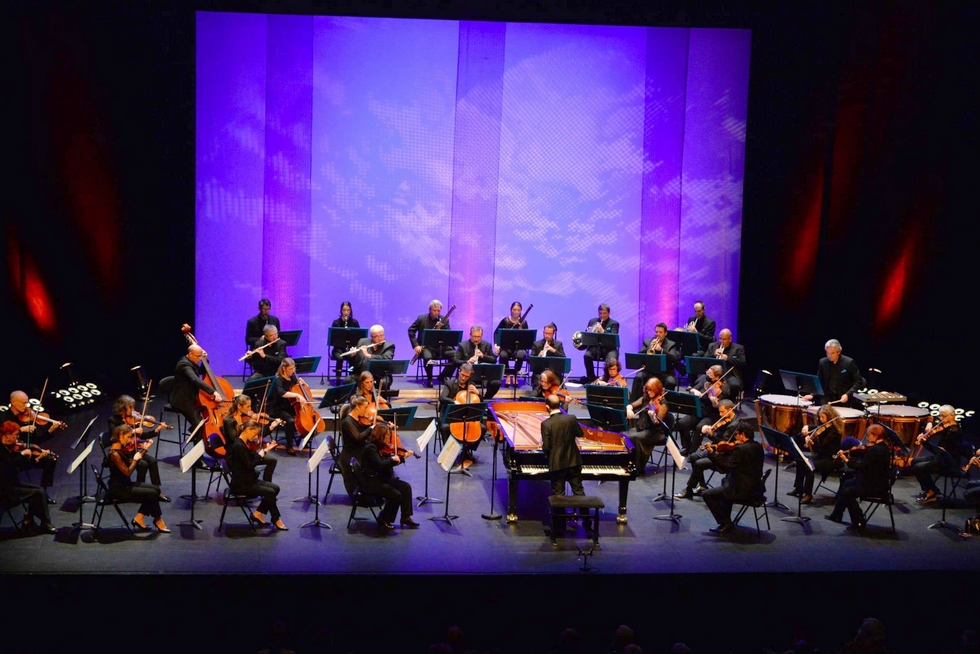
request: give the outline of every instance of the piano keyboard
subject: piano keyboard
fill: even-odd
[[[612,475],[625,477],[629,477],[630,473],[620,466],[600,466],[590,465],[582,467],[582,474],[587,477]],[[530,476],[537,475],[544,475],[548,474],[549,470],[547,466],[533,465],[521,465],[520,470],[521,474]]]

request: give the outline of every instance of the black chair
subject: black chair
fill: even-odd
[[[771,530],[766,502],[766,484],[772,470],[771,468],[765,471],[761,478],[760,487],[762,492],[752,499],[746,500],[733,500],[733,506],[741,506],[732,523],[737,526],[739,522],[746,512],[748,508],[752,508],[756,524],[757,536],[761,536],[758,512],[760,508],[764,511],[764,515],[767,525],[767,531]]]
[[[175,438],[163,438],[165,432],[161,432],[155,436],[156,440],[156,447],[154,456],[159,459],[159,447],[161,442],[165,442],[177,444],[182,457],[184,453],[184,434],[185,430],[183,414],[170,404],[170,396],[175,382],[173,376],[163,377],[158,386],[159,391],[167,395],[167,400],[161,412],[161,419],[162,421],[165,413],[173,413],[176,417]]]
[[[225,519],[226,513],[229,503],[233,503],[241,510],[253,532],[257,529],[258,524],[251,511],[251,502],[257,497],[253,495],[234,493],[231,488],[231,476],[226,463],[223,459],[219,460],[220,474],[226,483],[226,489],[223,498],[223,507],[219,521],[218,530],[220,531],[225,524]]]
[[[97,483],[96,500],[92,518],[90,522],[94,525],[94,531],[97,537],[101,527],[104,511],[107,506],[113,507],[117,513],[123,525],[130,534],[134,533],[129,520],[119,506],[127,501],[113,497],[106,484],[105,476],[108,472],[108,463],[106,460],[101,468],[91,465]]]
[[[21,532],[23,523],[26,518],[28,507],[26,502],[15,502],[9,504],[5,503],[0,503],[0,524],[2,524],[3,516],[6,515],[10,517],[10,519],[14,526],[16,532]],[[19,504],[24,511],[24,517],[18,522],[14,517],[11,510]]]
[[[352,502],[352,507],[347,526],[348,531],[351,525],[356,519],[356,512],[358,508],[369,508],[376,521],[378,517],[376,510],[384,506],[385,500],[380,496],[364,492],[364,474],[359,462],[355,458],[351,458],[350,462],[352,474],[355,484],[354,492],[351,496]]]
[[[329,471],[330,476],[324,498],[324,503],[326,502],[332,487],[334,481],[334,477],[339,473],[343,477],[343,472],[340,466],[339,461],[340,451],[332,435],[327,435],[326,439],[331,460]]]
[[[896,533],[893,511],[894,498],[892,490],[894,484],[900,473],[900,469],[896,466],[892,468],[889,479],[889,486],[887,492],[881,495],[863,495],[858,498],[859,502],[866,502],[868,503],[863,512],[863,522],[867,524],[880,506],[887,506],[889,513],[891,525],[891,533]]]

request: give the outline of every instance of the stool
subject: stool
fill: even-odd
[[[599,540],[599,512],[605,505],[601,498],[594,496],[581,496],[551,495],[548,500],[551,511],[552,524],[551,541],[553,545],[557,544],[556,536],[559,520],[563,521],[570,517],[575,517],[593,520],[593,542],[597,547]],[[566,509],[573,509],[571,514],[565,513]]]

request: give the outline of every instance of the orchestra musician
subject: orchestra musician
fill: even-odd
[[[369,331],[369,337],[361,339],[356,344],[357,350],[351,357],[351,376],[352,380],[368,370],[369,362],[373,360],[394,360],[395,344],[385,340],[385,331],[382,325],[372,325]],[[390,374],[385,376],[385,386],[390,387],[391,381]]]
[[[415,353],[421,355],[426,374],[425,387],[432,388],[432,359],[438,357],[452,361],[454,354],[454,348],[447,345],[441,353],[437,353],[428,348],[423,348],[421,341],[423,330],[438,328],[449,330],[451,325],[448,320],[439,320],[443,304],[438,300],[434,299],[429,304],[428,313],[419,315],[408,329],[408,335]],[[449,363],[444,368],[440,376],[440,380],[443,384],[455,371],[455,364]]]
[[[287,455],[296,456],[297,432],[295,423],[296,415],[292,402],[305,402],[303,395],[291,390],[300,383],[296,371],[296,364],[292,358],[286,357],[282,361],[278,370],[272,387],[268,413],[273,418],[283,420],[284,434],[286,442]]]
[[[455,361],[458,366],[468,362],[472,365],[483,363],[491,364],[496,361],[496,347],[483,340],[483,328],[477,324],[470,328],[470,336],[469,340],[461,342],[455,353]],[[488,401],[494,397],[501,387],[501,379],[486,380],[485,387],[485,392],[482,396],[483,401]]]
[[[856,475],[842,482],[837,493],[834,510],[824,518],[833,522],[842,523],[844,510],[848,511],[851,523],[848,529],[862,529],[865,525],[858,498],[862,496],[887,496],[890,486],[891,452],[884,427],[878,424],[872,424],[865,432],[866,446],[859,446],[848,451],[840,450],[837,455]]]
[[[570,398],[567,392],[560,390],[561,384],[557,376],[552,370],[548,369],[543,371],[537,378],[531,392],[526,397],[541,398],[546,399],[553,395],[558,395],[562,408],[567,410]]]
[[[243,425],[240,435],[232,442],[226,459],[230,473],[230,481],[231,491],[236,494],[262,497],[261,502],[251,516],[260,525],[269,524],[263,520],[263,513],[270,513],[274,527],[280,531],[289,530],[282,521],[276,500],[281,489],[276,483],[259,479],[255,468],[264,463],[264,458],[271,449],[275,447],[275,443],[271,442],[265,446],[252,449],[261,439],[261,425],[251,419]]]
[[[386,409],[390,408],[388,401],[382,396],[376,397],[375,381],[373,376],[370,372],[366,371],[360,374],[357,379],[357,388],[354,397],[360,396],[365,398],[370,405],[375,406],[380,409]]]
[[[645,382],[644,395],[626,406],[627,419],[636,419],[636,424],[628,433],[629,438],[635,447],[635,462],[638,473],[644,475],[646,466],[655,447],[662,445],[666,442],[665,421],[668,417],[668,408],[664,398],[664,388],[662,383],[658,378],[652,377]]]
[[[556,496],[565,495],[565,486],[567,481],[574,496],[585,496],[585,491],[582,482],[582,459],[575,439],[584,437],[582,428],[574,416],[563,413],[560,408],[560,398],[556,395],[552,395],[547,398],[546,403],[550,416],[541,423],[542,450],[548,459],[549,474],[551,479],[551,495]],[[564,530],[564,526],[556,517],[552,527],[555,536],[560,535]],[[592,527],[591,519],[587,519],[582,523],[586,531],[591,531]]]
[[[359,321],[353,317],[352,306],[349,301],[343,301],[340,306],[340,312],[339,317],[332,322],[330,327],[335,328],[360,328]],[[331,358],[336,362],[340,362],[343,358],[344,352],[339,348],[333,348],[330,353]],[[341,367],[338,363],[335,367],[338,384],[340,381]],[[352,375],[357,374],[352,371]]]
[[[722,378],[722,365],[717,364],[709,367],[687,391],[702,398],[703,419],[695,425],[697,417],[687,414],[680,417],[677,422],[682,441],[683,449],[691,453],[696,449],[700,442],[703,427],[710,425],[717,421],[720,416],[719,411],[719,402],[730,399],[730,389],[728,385]]]
[[[566,358],[562,342],[555,339],[557,331],[556,323],[552,322],[543,327],[543,338],[534,342],[531,348],[531,355],[537,357],[547,357]]]
[[[527,330],[528,326],[527,320],[522,320],[523,307],[521,303],[514,301],[510,307],[510,315],[502,319],[498,324],[494,333],[495,339],[494,350],[499,356],[499,361],[504,367],[506,373],[511,360],[515,361],[514,370],[518,372],[527,356],[527,351],[522,349],[513,353],[500,347],[500,330],[515,329]],[[508,387],[512,382],[516,387],[516,375],[509,375],[504,387]]]
[[[283,359],[288,355],[286,342],[280,338],[278,329],[275,325],[269,324],[264,327],[262,336],[252,344],[252,348],[246,356],[246,360],[254,371],[249,380],[259,379],[265,377],[271,377],[275,375]]]
[[[630,396],[631,401],[634,401],[642,396],[647,380],[653,377],[658,378],[666,390],[674,390],[676,386],[676,379],[673,372],[681,357],[681,352],[678,344],[667,338],[667,323],[659,322],[655,328],[655,335],[643,341],[641,354],[660,355],[665,355],[668,369],[664,372],[648,372],[642,369],[635,374]]]
[[[132,481],[132,475],[145,453],[136,445],[132,427],[124,424],[113,429],[107,462],[110,473],[108,488],[109,499],[141,503],[139,510],[131,521],[132,525],[141,530],[148,530],[144,520],[147,515],[151,516],[156,527],[161,533],[170,533],[163,519],[160,504],[161,488],[157,485]]]
[[[980,510],[980,479],[974,479],[968,481],[965,486],[963,496],[964,500],[976,508]],[[962,470],[965,474],[973,466],[980,466],[980,449],[977,449]],[[967,521],[968,525],[972,522],[975,525],[980,522],[980,512],[973,518]],[[959,534],[963,537],[973,537],[973,532],[969,528]]]
[[[192,344],[188,347],[187,354],[178,361],[175,371],[173,389],[171,395],[171,403],[184,417],[192,430],[201,419],[200,411],[197,404],[198,391],[203,390],[212,395],[215,401],[220,402],[224,400],[219,392],[200,378],[206,373],[201,362],[208,355],[199,344]],[[200,431],[194,438],[195,443],[201,439]]]
[[[263,425],[258,419],[264,416],[252,412],[252,400],[248,395],[240,394],[233,399],[232,410],[223,419],[221,434],[223,441],[218,444],[212,444],[212,449],[216,455],[227,458],[230,447],[239,437],[246,423],[254,419],[260,425],[260,438],[270,432],[269,425]],[[271,482],[278,464],[278,459],[270,449],[265,454],[261,463],[264,467],[262,479],[267,482]]]
[[[625,388],[628,383],[625,377],[621,373],[621,366],[619,361],[614,357],[608,357],[604,362],[604,371],[602,376],[593,381],[593,384],[603,386],[613,386]]]
[[[0,450],[0,502],[5,506],[14,506],[21,503],[26,503],[28,508],[22,527],[27,531],[32,532],[39,529],[41,533],[53,534],[57,531],[51,522],[47,499],[43,487],[21,481],[20,472],[31,463],[31,459],[37,459],[39,453],[28,447],[19,447],[18,442],[21,427],[15,422],[7,420],[0,425],[0,439],[2,443]],[[40,527],[35,523],[35,519],[40,520]]]
[[[385,498],[385,503],[378,515],[377,520],[380,527],[386,531],[394,528],[393,523],[400,508],[401,512],[400,524],[404,528],[415,529],[420,526],[411,517],[413,513],[413,497],[411,485],[395,476],[393,468],[404,461],[398,454],[385,455],[379,450],[388,437],[389,427],[384,423],[378,423],[371,430],[365,442],[359,461],[362,469],[365,492]]]
[[[852,358],[842,355],[842,347],[839,341],[835,339],[829,339],[825,345],[826,357],[819,359],[817,375],[825,394],[825,401],[832,401],[855,408],[861,408],[860,404],[852,395],[866,385],[857,365]],[[809,394],[802,398],[811,401],[814,397]]]
[[[447,405],[456,404],[457,395],[462,391],[468,391],[469,395],[475,398],[479,397],[478,388],[469,381],[473,373],[472,364],[466,362],[459,366],[457,377],[447,380],[441,388],[437,415],[442,416]],[[486,435],[486,425],[481,421],[481,437],[474,441],[463,441],[463,467],[466,468],[478,461],[473,453],[481,441]],[[448,439],[451,435],[450,425],[442,425],[442,432],[444,439]]]
[[[692,472],[684,490],[673,497],[677,499],[691,499],[696,495],[701,495],[706,489],[705,473],[709,470],[720,470],[716,466],[716,461],[709,456],[713,448],[700,444],[705,436],[710,437],[710,445],[714,446],[720,443],[732,441],[737,424],[735,420],[736,416],[733,401],[726,399],[719,402],[719,419],[712,424],[701,426],[699,430],[699,435],[688,459]]]
[[[611,312],[609,305],[603,303],[598,306],[598,316],[589,320],[586,332],[617,334],[619,330],[619,323],[609,317]],[[595,361],[604,360],[609,357],[618,358],[618,350],[599,347],[588,347],[584,356],[584,362],[586,374],[585,383],[591,383],[596,379],[595,366]]]
[[[122,395],[113,403],[113,413],[107,420],[110,433],[122,425],[128,425],[132,428],[133,438],[138,440],[148,431],[152,434],[157,434],[165,427],[164,423],[157,423],[155,428],[145,427],[143,422],[135,418],[135,399],[128,395]],[[158,461],[148,453],[148,448],[154,441],[150,439],[141,441],[143,456],[138,460],[136,470],[136,480],[139,485],[144,483],[149,472],[150,484],[161,488],[161,481]],[[158,498],[161,502],[171,502],[170,498],[161,492]]]
[[[246,349],[251,348],[255,341],[262,337],[264,327],[271,324],[279,330],[281,326],[278,318],[270,314],[271,308],[271,302],[267,299],[261,299],[258,303],[258,307],[259,313],[248,320],[246,326],[245,343]]]
[[[741,391],[744,387],[743,382],[744,368],[746,364],[745,349],[741,344],[733,342],[731,330],[724,328],[719,334],[719,340],[711,343],[706,351],[705,356],[711,358],[716,358],[730,363],[733,369],[726,379],[734,397],[739,397]]]
[[[716,321],[706,316],[704,303],[701,301],[696,301],[693,307],[694,311],[694,315],[689,318],[686,325],[683,329],[689,332],[700,334],[704,343],[709,344],[715,340]],[[703,356],[706,350],[701,350],[693,354],[696,356]]]
[[[340,426],[342,449],[339,462],[346,489],[349,495],[353,495],[356,485],[351,470],[350,461],[353,457],[359,460],[365,444],[373,426],[371,419],[363,420],[371,405],[363,395],[353,395],[350,400],[348,412],[341,421]]]
[[[18,425],[19,440],[33,444],[37,441],[43,441],[45,436],[54,430],[65,427],[65,423],[39,417],[35,419],[36,412],[30,408],[28,395],[22,391],[17,390],[10,394],[10,407],[0,414],[0,422],[11,422]],[[41,469],[40,484],[47,504],[53,505],[57,502],[48,496],[48,490],[53,484],[56,465],[56,457],[46,456],[28,458],[20,462],[22,468]]]
[[[815,471],[823,473],[841,468],[844,464],[835,456],[841,448],[843,422],[835,408],[830,405],[824,405],[819,408],[817,415],[817,431],[807,426],[802,427],[803,444],[811,451],[803,453],[812,460],[815,470],[811,471],[807,465],[797,465],[794,488],[786,494],[794,497],[799,496],[803,504],[811,503],[812,499]]]
[[[726,474],[720,486],[704,491],[702,497],[719,526],[710,529],[711,533],[724,534],[735,529],[731,517],[733,502],[751,500],[766,493],[761,481],[764,461],[764,450],[761,444],[755,441],[755,435],[749,423],[743,420],[738,422],[734,429],[734,447],[726,454],[721,444],[707,446],[711,458],[715,467]]]
[[[939,410],[939,421],[927,423],[923,433],[918,435],[915,445],[924,445],[926,450],[914,459],[910,469],[920,484],[921,492],[916,499],[919,504],[928,504],[938,501],[939,490],[933,478],[934,474],[954,475],[959,462],[963,438],[959,424],[955,419],[955,409],[950,405],[943,405]],[[936,448],[943,450],[937,453]]]

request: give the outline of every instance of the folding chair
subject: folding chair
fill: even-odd
[[[858,498],[859,502],[866,502],[868,503],[863,512],[863,521],[866,525],[880,506],[887,506],[889,513],[891,525],[891,530],[894,535],[896,532],[892,507],[894,503],[892,488],[901,471],[896,465],[890,473],[888,491],[882,495],[865,495]]]
[[[369,508],[376,521],[378,518],[376,510],[384,506],[385,500],[381,496],[367,493],[362,490],[364,478],[363,471],[360,464],[355,458],[351,458],[350,462],[352,473],[356,486],[351,497],[352,501],[352,507],[347,526],[348,531],[351,524],[356,519],[356,512],[358,508]]]
[[[226,488],[223,498],[223,506],[219,522],[218,530],[220,531],[225,524],[225,517],[229,502],[235,503],[242,512],[254,533],[258,525],[250,510],[251,506],[250,503],[255,499],[255,495],[242,494],[234,493],[231,488],[231,477],[225,461],[222,458],[219,462],[221,479],[223,477],[226,483]]]
[[[90,522],[95,525],[94,530],[97,537],[100,529],[104,511],[107,506],[112,506],[117,513],[123,525],[131,535],[134,533],[129,520],[120,508],[120,504],[127,502],[113,497],[112,497],[105,480],[105,476],[108,470],[107,464],[105,462],[101,468],[94,465],[91,466],[97,483],[96,500],[92,518]]]
[[[771,529],[768,515],[768,511],[766,503],[766,484],[772,469],[770,468],[765,471],[761,478],[760,488],[763,492],[750,500],[734,500],[732,505],[741,507],[733,520],[733,524],[737,526],[740,520],[750,507],[753,509],[757,532],[757,536],[761,536],[761,532],[759,524],[758,508],[763,509],[767,525],[767,532]]]

